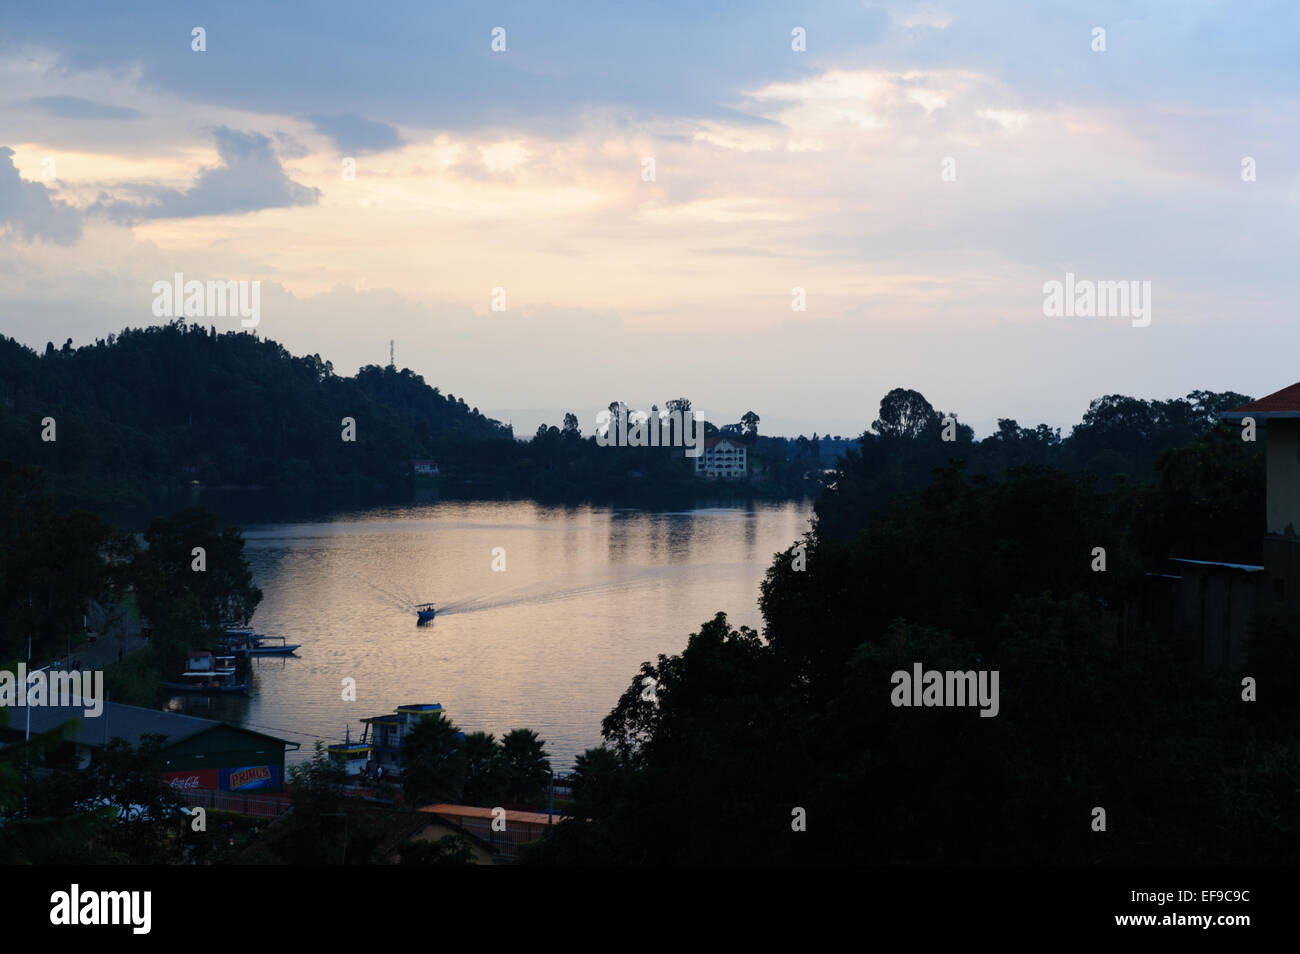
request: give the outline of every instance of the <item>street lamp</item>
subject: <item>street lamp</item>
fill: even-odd
[[[27,694],[30,690],[34,682],[33,676],[37,673],[43,672],[53,667],[52,664],[37,670],[28,672],[25,680],[24,701],[24,707],[26,715],[26,726],[25,741],[30,741],[31,705]],[[31,661],[31,638],[29,635],[29,641],[27,657],[28,665]]]

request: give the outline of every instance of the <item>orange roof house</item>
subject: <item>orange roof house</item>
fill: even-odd
[[[1300,382],[1221,414],[1221,418],[1227,420],[1253,420],[1266,435],[1267,486],[1266,534],[1294,539],[1300,529]]]
[[[1300,466],[1300,381],[1280,390],[1221,414],[1221,419],[1242,421],[1244,438],[1248,432],[1245,426],[1249,418],[1264,435],[1266,460],[1266,523],[1263,542],[1263,560],[1267,578],[1268,601],[1300,607]]]
[[[1225,419],[1239,419],[1248,415],[1264,419],[1281,418],[1279,419],[1300,418],[1300,382],[1224,413],[1219,416]]]

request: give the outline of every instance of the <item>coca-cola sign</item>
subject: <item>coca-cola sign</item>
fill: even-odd
[[[172,788],[178,790],[200,790],[205,789],[214,790],[218,788],[218,772],[214,770],[190,770],[184,771],[162,773],[160,778]]]

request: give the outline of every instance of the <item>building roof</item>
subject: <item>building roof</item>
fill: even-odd
[[[1254,565],[1231,563],[1216,561],[1197,560],[1182,558],[1171,558],[1172,561],[1187,564],[1221,567],[1222,568],[1238,570],[1246,572],[1263,572],[1266,568],[1261,565]]]
[[[1223,412],[1218,416],[1222,419],[1239,419],[1246,416],[1258,418],[1300,418],[1300,382],[1239,407]]]
[[[45,732],[71,720],[77,720],[69,739],[83,745],[102,746],[114,738],[122,738],[133,746],[139,745],[142,736],[151,733],[164,735],[169,746],[227,723],[178,713],[108,702],[103,704],[103,710],[98,717],[85,717],[86,706],[31,706],[31,727],[33,732]],[[3,710],[9,714],[6,729],[22,731],[26,727],[27,710],[25,706],[8,706]],[[229,727],[286,745],[284,740],[237,726]]]
[[[704,442],[705,447],[710,449],[714,448],[720,443],[725,441],[739,448],[745,449],[746,445],[733,437],[723,436],[716,436],[714,437],[706,438]]]
[[[440,803],[419,808],[420,812],[435,814],[449,818],[473,818],[490,820],[494,819],[493,808]],[[503,809],[505,821],[519,824],[538,825],[554,824],[564,817],[560,811],[553,812],[551,816],[544,812],[538,812]]]
[[[407,717],[413,715],[426,715],[445,711],[440,703],[425,703],[423,704],[408,704],[398,706],[395,712],[379,716],[363,718],[359,721],[364,723],[375,722],[390,724],[396,724],[407,721]]]

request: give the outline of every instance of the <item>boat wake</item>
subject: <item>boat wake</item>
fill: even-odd
[[[613,595],[656,583],[672,574],[672,568],[664,567],[644,570],[634,578],[593,583],[560,589],[556,589],[543,582],[536,583],[510,589],[499,589],[481,595],[438,603],[437,618],[447,616],[526,606],[530,606],[603,595]],[[358,580],[384,602],[406,614],[415,615],[420,604],[400,587],[390,583],[395,589],[386,588],[355,574]]]
[[[408,596],[395,593],[368,580],[354,573],[357,580],[383,598],[385,602],[391,604],[405,613],[415,614],[416,601]]]
[[[603,595],[613,595],[656,583],[671,574],[671,568],[663,568],[663,572],[653,572],[635,578],[591,584],[557,590],[544,583],[533,584],[506,591],[497,591],[477,597],[440,604],[438,611],[438,617],[492,610],[535,605]]]

